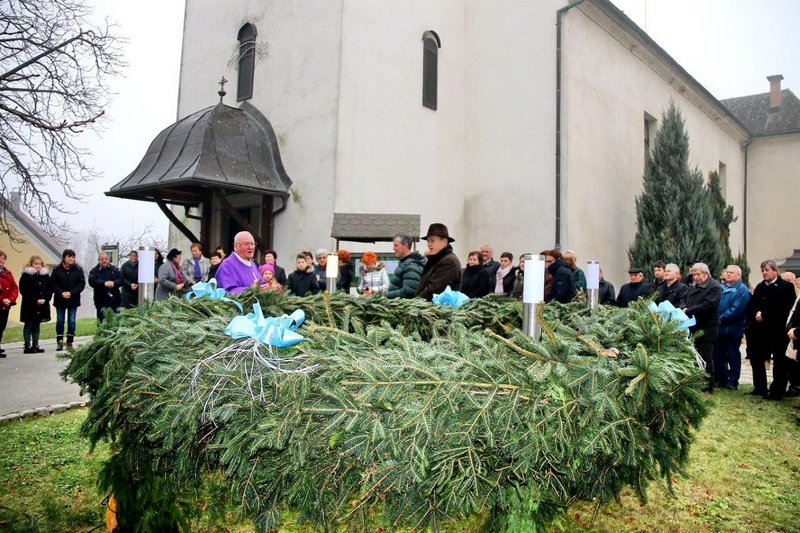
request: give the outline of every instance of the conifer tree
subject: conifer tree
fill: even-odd
[[[707,264],[714,276],[725,266],[726,258],[706,187],[700,170],[689,166],[689,140],[683,116],[672,102],[662,116],[662,124],[655,138],[654,146],[646,161],[642,194],[636,198],[637,230],[635,240],[627,252],[631,266],[647,268],[655,261],[673,262],[684,268],[689,263],[699,261]]]
[[[718,171],[713,171],[709,173],[709,178],[707,188],[709,202],[712,210],[714,221],[719,233],[720,243],[722,247],[726,264],[730,264],[733,260],[729,243],[730,231],[730,225],[738,219],[734,214],[734,207],[727,204],[722,192],[719,175]]]

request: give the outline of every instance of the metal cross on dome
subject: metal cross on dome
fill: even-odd
[[[221,79],[218,83],[220,85],[220,89],[218,93],[220,97],[220,102],[222,102],[224,96],[227,94],[224,89],[224,86],[228,81],[223,75]]]

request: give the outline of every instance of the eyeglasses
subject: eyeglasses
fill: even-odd
[[[247,247],[255,247],[255,243],[253,242],[246,242],[244,243],[234,243],[234,244]]]

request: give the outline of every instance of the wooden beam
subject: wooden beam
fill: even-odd
[[[221,205],[231,218],[239,224],[245,230],[252,234],[256,243],[257,247],[263,249],[263,241],[259,233],[253,225],[252,225],[239,214],[230,202],[222,190],[218,188],[213,188],[214,193],[218,198]]]
[[[155,201],[166,217],[192,242],[200,242],[193,232],[179,219],[175,215],[166,204],[162,198],[155,198]]]

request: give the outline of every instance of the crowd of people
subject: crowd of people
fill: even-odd
[[[629,269],[630,280],[615,294],[614,286],[600,275],[598,303],[623,307],[640,298],[669,303],[696,321],[690,329],[697,351],[705,362],[709,377],[706,392],[716,387],[738,388],[741,370],[740,346],[746,337],[746,353],[752,367],[754,387],[750,394],[774,400],[800,395],[800,365],[797,361],[797,350],[800,346],[800,306],[796,291],[800,292],[800,284],[789,271],[780,276],[775,261],[767,260],[760,265],[763,281],[750,291],[742,280],[742,270],[736,265],[727,266],[717,282],[703,262],[691,264],[689,282],[684,284],[679,265],[657,261],[652,266],[652,279],[646,280],[645,270],[636,266]],[[427,244],[425,256],[414,250],[415,237],[403,234],[395,235],[392,246],[398,263],[391,274],[373,251],[362,253],[356,293],[367,297],[381,293],[390,298],[423,298],[429,300],[449,287],[476,299],[493,293],[521,299],[524,286],[524,255],[515,266],[513,253],[503,252],[496,261],[490,245],[468,252],[464,269],[452,249],[453,240],[446,225],[435,222],[421,238]],[[326,267],[331,254],[325,249],[298,252],[290,274],[277,263],[278,253],[267,249],[260,264],[255,259],[256,243],[249,231],[236,234],[230,256],[220,246],[207,258],[200,243],[191,243],[189,257],[182,259],[182,251],[172,248],[164,258],[156,249],[154,269],[155,300],[187,294],[195,284],[215,279],[218,286],[235,295],[249,288],[303,296],[327,290]],[[57,352],[73,346],[80,295],[87,283],[82,267],[76,264],[74,250],[65,249],[60,263],[49,273],[41,257],[32,256],[21,273],[19,287],[5,266],[6,254],[0,250],[0,343],[8,320],[8,312],[20,296],[25,353],[43,353],[39,345],[40,323],[50,320],[50,300],[56,310]],[[138,305],[138,252],[131,251],[126,262],[119,268],[110,263],[107,253],[98,254],[98,263],[90,270],[87,284],[93,288],[98,321],[108,312]],[[587,280],[574,251],[555,248],[540,251],[545,260],[544,301],[570,302],[587,289]],[[352,257],[346,249],[335,252],[338,263],[336,289],[350,294],[355,275]],[[768,389],[766,371],[771,365],[774,379]]]

